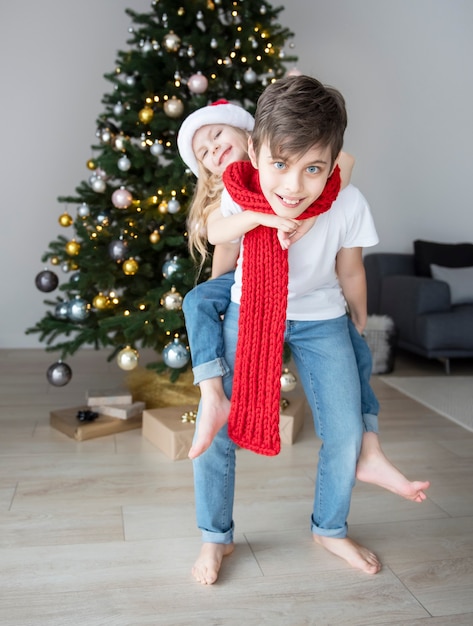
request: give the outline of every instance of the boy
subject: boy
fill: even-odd
[[[240,208],[273,213],[284,219],[301,220],[296,229],[298,240],[292,246],[287,234],[288,251],[279,241],[275,229],[259,226],[245,235],[232,289],[232,300],[224,319],[225,357],[232,370],[224,380],[226,394],[233,399],[228,427],[220,429],[208,450],[194,460],[196,512],[204,543],[193,570],[194,578],[207,585],[216,581],[222,558],[233,550],[233,505],[236,443],[268,455],[278,452],[277,419],[279,415],[279,381],[284,338],[288,342],[313,414],[316,431],[322,442],[319,455],[316,492],[310,524],[315,541],[356,568],[373,575],[382,567],[374,554],[347,537],[347,520],[362,436],[359,378],[345,311],[345,297],[355,326],[361,333],[366,322],[365,280],[361,252],[363,246],[375,245],[378,241],[367,203],[358,190],[350,186],[336,199],[340,183],[334,164],[341,149],[346,125],[345,103],[339,93],[306,76],[284,78],[268,86],[258,102],[255,126],[249,145],[250,163],[232,163],[223,176],[229,194],[222,196],[222,217],[208,221],[209,242],[216,244],[239,237],[248,230]],[[266,414],[268,403],[272,411],[269,421]]]

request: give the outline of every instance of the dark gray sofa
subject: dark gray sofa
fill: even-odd
[[[367,280],[369,315],[388,315],[394,322],[396,329],[396,346],[427,358],[435,358],[444,362],[446,372],[450,373],[450,358],[473,358],[473,262],[473,244],[445,244],[416,240],[413,254],[389,253],[370,253],[364,257]],[[447,281],[432,278],[432,271],[439,274],[440,270],[447,275]],[[458,275],[468,284],[461,284],[461,297],[457,296]],[[460,272],[449,270],[445,268],[462,268]],[[466,291],[471,294],[471,299],[465,295]]]

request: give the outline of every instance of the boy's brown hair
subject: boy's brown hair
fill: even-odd
[[[347,123],[347,116],[344,98],[338,90],[324,85],[314,78],[304,75],[288,76],[271,83],[264,91],[258,100],[252,137],[253,146],[257,156],[263,142],[267,141],[273,157],[293,155],[299,157],[316,146],[331,149],[332,166],[343,146],[343,138]]]

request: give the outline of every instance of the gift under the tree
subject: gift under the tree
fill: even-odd
[[[281,401],[279,428],[280,439],[282,444],[293,444],[302,428],[304,423],[306,407],[306,401],[304,397],[288,395],[285,395]]]
[[[55,410],[50,412],[50,425],[57,430],[78,441],[82,441],[122,432],[138,428],[142,425],[142,416],[126,419],[121,419],[95,413],[91,411],[89,406],[79,406],[71,408]]]
[[[142,413],[145,408],[145,403],[141,401],[137,401],[127,404],[108,404],[93,406],[90,408],[100,414],[124,420],[128,420],[134,418],[142,416]]]
[[[132,394],[128,391],[120,389],[110,389],[106,390],[87,390],[87,405],[97,407],[107,405],[112,405],[131,404],[133,401]]]
[[[143,413],[142,435],[163,452],[167,456],[173,460],[179,460],[187,458],[189,450],[191,446],[195,430],[195,419],[197,411],[197,405],[183,405],[155,409],[145,410]]]
[[[173,460],[179,460],[187,458],[195,430],[195,420],[197,409],[197,405],[183,405],[177,406],[145,410],[143,416],[142,435]],[[282,402],[280,416],[280,436],[282,444],[293,444],[304,423],[306,403],[304,398],[290,396],[288,400]]]

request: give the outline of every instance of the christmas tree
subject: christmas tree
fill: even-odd
[[[178,155],[176,144],[177,133],[185,117],[198,108],[222,98],[238,103],[253,113],[259,96],[266,85],[286,73],[286,62],[296,60],[284,49],[293,34],[276,21],[283,7],[274,8],[264,0],[153,0],[150,13],[142,14],[127,10],[132,22],[127,51],[118,51],[115,70],[105,75],[112,88],[102,99],[103,112],[98,116],[93,157],[87,161],[88,177],[77,186],[75,195],[57,198],[65,209],[58,221],[69,233],[52,241],[42,259],[47,266],[35,276],[37,289],[48,293],[58,289],[59,295],[44,302],[48,308],[44,316],[28,333],[38,333],[47,350],[60,352],[59,359],[48,368],[47,377],[52,384],[60,386],[69,382],[72,370],[63,360],[83,346],[111,348],[110,359],[116,357],[120,367],[126,371],[136,366],[140,348],[153,348],[157,354],[157,361],[147,365],[156,369],[169,368],[173,380],[188,366],[190,359],[181,305],[183,297],[196,281],[206,279],[205,271],[199,275],[189,254],[186,229],[186,215],[195,180]],[[62,272],[64,280],[60,282],[57,270]]]

